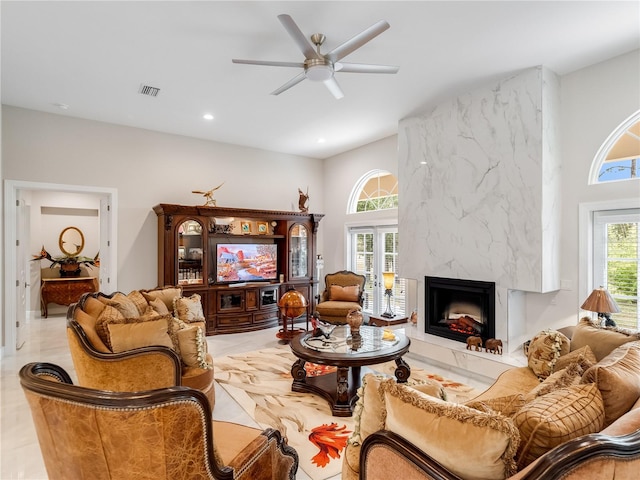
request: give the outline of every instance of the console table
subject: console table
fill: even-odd
[[[48,311],[47,307],[48,303],[54,303],[67,306],[78,301],[82,294],[89,292],[94,292],[98,291],[98,281],[96,277],[77,277],[73,278],[43,278],[41,281],[41,313],[46,319],[48,316]]]

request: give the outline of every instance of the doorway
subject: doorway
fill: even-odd
[[[31,257],[28,251],[28,238],[30,234],[29,222],[24,216],[29,210],[25,197],[31,192],[61,192],[91,195],[99,197],[100,253],[100,290],[107,292],[117,290],[117,250],[116,246],[117,230],[117,190],[112,188],[30,182],[5,180],[4,211],[4,259],[5,263],[4,290],[5,308],[3,322],[3,342],[2,355],[12,355],[19,346],[18,342],[28,342],[29,338],[23,338],[21,319],[26,318],[26,302],[18,301],[29,286],[27,282],[21,280],[26,265]]]

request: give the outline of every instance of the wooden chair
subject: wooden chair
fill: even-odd
[[[61,367],[47,363],[29,363],[20,370],[20,381],[30,407],[48,476],[52,480],[62,479],[123,480],[193,479],[294,480],[298,466],[297,452],[283,440],[279,431],[270,429],[264,431],[232,423],[212,421],[207,397],[202,391],[180,386],[137,392],[119,392],[96,390],[73,385],[69,375]]]
[[[364,288],[366,281],[366,277],[347,270],[343,270],[338,272],[325,275],[325,288],[317,305],[316,310],[323,321],[334,324],[347,324],[346,317],[349,311],[356,309],[362,309],[364,301]]]

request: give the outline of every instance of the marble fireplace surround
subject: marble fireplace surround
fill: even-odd
[[[495,282],[495,336],[503,340],[506,363],[510,354],[519,355],[522,343],[536,333],[527,331],[526,292],[547,292],[559,289],[560,156],[556,126],[559,122],[559,83],[556,75],[541,65],[516,73],[502,80],[441,103],[422,115],[401,120],[398,133],[399,155],[399,233],[403,243],[398,260],[399,275],[417,280],[418,332],[425,332],[424,277],[429,276]],[[433,345],[446,346],[449,340],[425,337]]]

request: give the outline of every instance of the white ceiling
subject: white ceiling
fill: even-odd
[[[424,110],[446,96],[467,91],[477,84],[532,66],[543,65],[562,75],[640,47],[640,1],[531,1],[473,2],[452,1],[370,2],[172,1],[109,1],[31,2],[6,0],[1,2],[2,104],[316,158],[325,158],[394,134],[400,119]],[[345,97],[336,101],[322,84],[307,80],[276,97],[269,93],[299,73],[298,69],[232,64],[232,58],[302,62],[302,54],[276,17],[283,12],[291,15],[304,34],[323,33],[328,37],[322,51],[327,52],[379,20],[387,20],[392,27],[343,60],[351,62],[400,65],[397,75],[336,73]],[[155,99],[137,94],[141,83],[162,89]],[[212,122],[201,119],[206,111],[216,116]],[[65,111],[55,104],[69,105]]]

